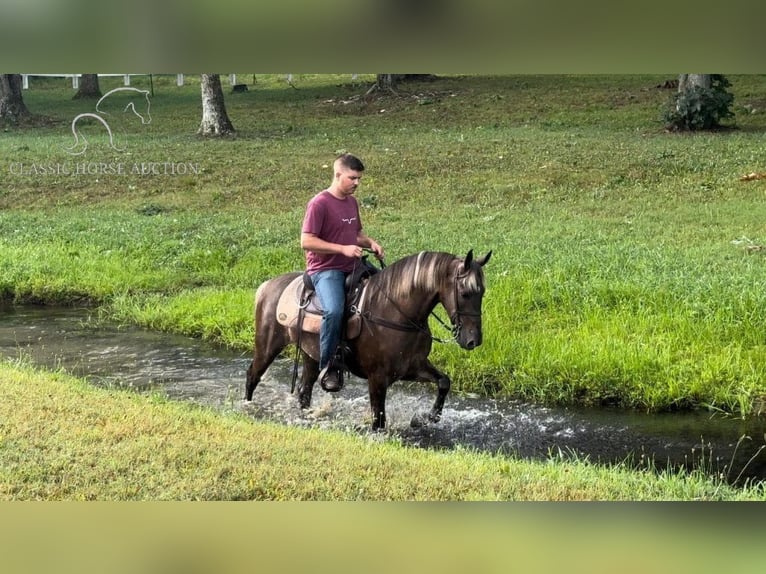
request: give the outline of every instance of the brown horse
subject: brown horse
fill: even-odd
[[[485,290],[483,267],[491,257],[491,252],[476,260],[470,250],[465,258],[439,252],[423,252],[400,259],[369,278],[359,304],[349,311],[360,316],[363,325],[357,337],[347,341],[348,351],[344,366],[353,374],[368,381],[373,430],[383,429],[386,423],[385,402],[388,387],[397,380],[435,382],[438,389],[437,396],[428,417],[431,422],[439,421],[451,383],[449,377],[432,365],[428,358],[433,340],[427,318],[440,302],[451,320],[454,338],[463,349],[472,350],[482,344],[481,304]],[[313,388],[319,372],[318,365],[319,350],[318,335],[304,332],[299,334],[297,328],[284,326],[277,321],[277,305],[283,291],[301,273],[288,273],[266,281],[257,289],[255,308],[255,340],[254,357],[247,371],[245,399],[249,402],[263,374],[277,356],[288,344],[299,342],[304,366],[297,395],[302,409],[310,406]]]

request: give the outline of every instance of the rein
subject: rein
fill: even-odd
[[[449,343],[455,340],[457,332],[456,328],[451,329],[441,318],[432,311],[429,313],[443,326],[447,329],[453,331],[453,338],[447,340],[438,338],[432,335],[432,334],[426,325],[418,323],[408,318],[395,301],[385,292],[378,288],[378,291],[382,293],[393,307],[404,317],[407,323],[398,323],[374,316],[367,312],[361,312],[360,315],[371,323],[392,329],[407,332],[414,332],[418,331],[430,337],[433,341],[441,343]]]
[[[455,308],[457,312],[449,319],[453,324],[452,328],[447,324],[432,310],[430,313],[443,327],[452,333],[452,338],[447,340],[438,338],[432,335],[427,325],[421,324],[409,319],[396,302],[391,298],[389,294],[378,287],[378,291],[382,293],[393,307],[404,317],[407,323],[397,323],[378,317],[374,317],[368,312],[359,312],[362,317],[373,323],[388,328],[401,331],[410,332],[418,331],[430,337],[434,342],[443,343],[449,343],[455,341],[462,326],[461,316],[468,316],[477,317],[481,314],[470,312],[461,312],[459,308],[458,299],[458,281],[467,276],[467,273],[463,275],[456,274],[454,285]],[[385,262],[379,259],[382,269],[385,268]]]

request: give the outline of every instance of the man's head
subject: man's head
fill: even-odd
[[[346,153],[337,157],[333,165],[334,174],[333,187],[341,196],[345,197],[354,193],[360,182],[362,174],[365,168],[361,160],[354,155]]]
[[[349,153],[345,153],[338,156],[335,161],[334,166],[336,171],[342,166],[350,170],[359,172],[363,172],[365,168],[361,160],[357,157]]]

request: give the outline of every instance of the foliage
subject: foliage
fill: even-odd
[[[727,90],[731,85],[728,79],[722,75],[712,75],[710,88],[695,85],[675,95],[669,104],[664,116],[667,128],[673,130],[687,131],[706,130],[720,127],[722,120],[734,117],[734,113],[731,109],[735,96]]]

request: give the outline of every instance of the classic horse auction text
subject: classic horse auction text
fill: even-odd
[[[12,175],[21,176],[54,176],[87,175],[138,175],[142,176],[183,175],[199,175],[201,171],[198,163],[184,162],[134,162],[130,163],[116,162],[112,163],[94,162],[50,163],[36,163],[10,162],[9,171]]]

